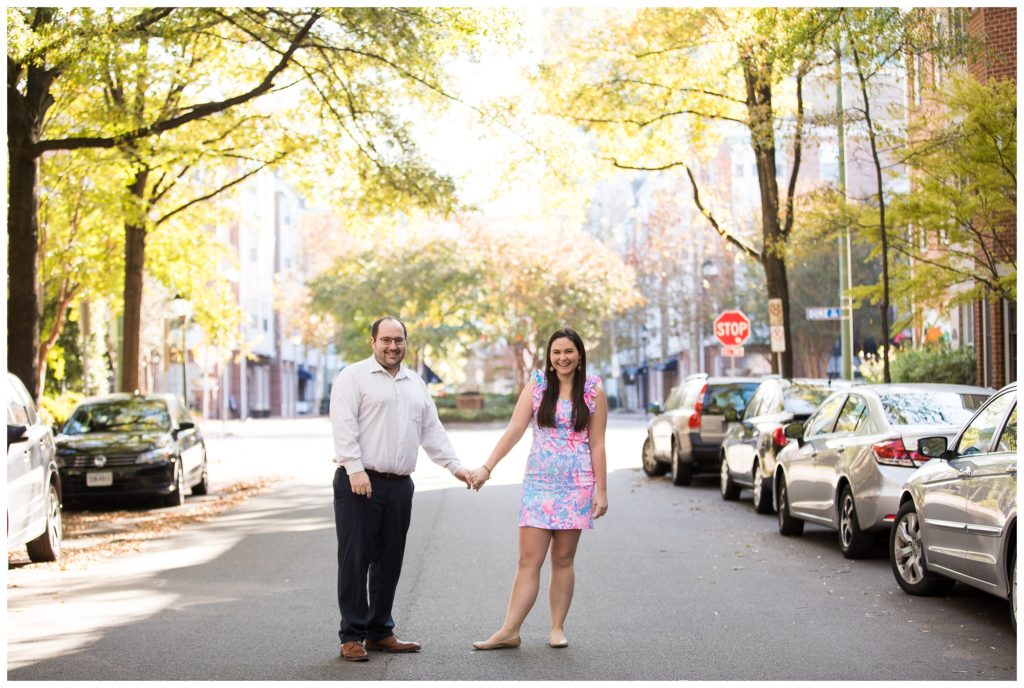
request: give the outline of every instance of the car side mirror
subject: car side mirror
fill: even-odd
[[[195,423],[191,421],[183,421],[179,423],[178,428],[179,431],[183,431],[190,430],[195,428]]]
[[[7,441],[8,447],[13,443],[14,443],[26,440],[27,427],[23,425],[7,425]]]
[[[739,421],[739,412],[735,408],[731,407],[727,407],[724,412],[725,421],[731,423]]]
[[[663,409],[660,403],[656,402],[650,402],[648,406],[648,412],[654,415],[659,415],[663,413]]]
[[[805,428],[803,422],[794,422],[786,425],[784,428],[783,434],[788,438],[797,440],[798,444],[802,446]]]
[[[945,458],[948,447],[948,441],[946,437],[940,436],[921,438],[918,442],[918,453],[930,458]]]

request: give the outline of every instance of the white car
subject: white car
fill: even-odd
[[[5,390],[7,411],[7,505],[8,551],[26,544],[29,557],[34,562],[56,561],[60,558],[62,538],[61,487],[55,456],[55,446],[51,428],[40,419],[31,396],[18,378],[9,372],[6,376]]]
[[[797,440],[778,453],[774,484],[780,535],[800,535],[805,520],[836,529],[841,550],[846,558],[859,558],[868,555],[878,534],[888,532],[898,510],[902,487],[911,474],[930,459],[918,453],[918,440],[924,437],[941,436],[952,439],[992,393],[991,389],[972,386],[916,383],[912,384],[862,385],[830,395],[805,422],[787,425],[784,434]]]

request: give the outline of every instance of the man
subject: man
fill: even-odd
[[[438,418],[436,408],[422,379],[402,364],[407,348],[407,331],[402,321],[387,315],[373,323],[371,330],[372,356],[343,369],[335,379],[331,394],[330,414],[334,437],[336,472],[333,485],[338,547],[338,598],[341,615],[340,636],[342,658],[351,661],[367,661],[367,650],[404,653],[420,651],[419,643],[400,641],[394,634],[392,608],[399,579],[410,520],[414,486],[410,474],[414,470],[419,446],[423,447],[432,460],[451,471],[456,478],[467,483],[468,473],[462,466]]]

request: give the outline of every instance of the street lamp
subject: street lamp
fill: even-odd
[[[187,321],[192,309],[192,303],[186,298],[179,294],[175,296],[171,303],[172,308],[175,314],[182,319],[182,339],[181,356],[183,391],[183,398],[186,408],[188,407],[187,366],[186,341]]]

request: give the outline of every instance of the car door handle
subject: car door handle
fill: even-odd
[[[972,477],[973,473],[973,468],[969,467],[965,467],[959,471],[959,477],[962,479],[967,479]]]
[[[1017,471],[1017,469],[1016,464],[1012,464],[1007,467],[1006,472],[1008,474],[1012,475],[1016,475]]]

